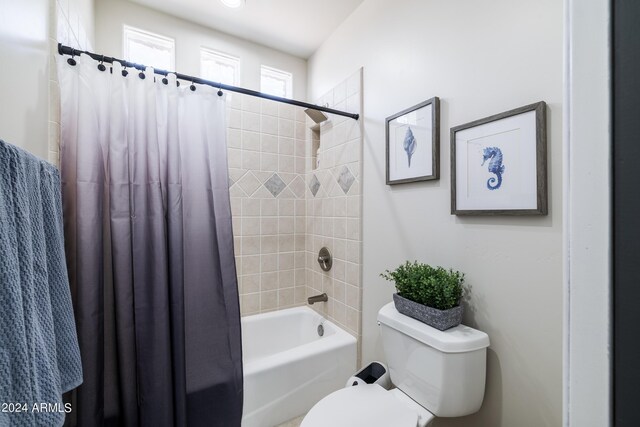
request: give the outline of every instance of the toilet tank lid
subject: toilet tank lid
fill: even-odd
[[[440,351],[447,353],[458,353],[474,351],[488,347],[490,343],[488,335],[483,332],[464,325],[459,325],[445,331],[441,331],[412,318],[399,313],[396,309],[393,302],[391,302],[382,307],[379,312],[377,318],[378,322],[386,325],[403,333]]]

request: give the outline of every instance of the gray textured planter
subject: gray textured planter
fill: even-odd
[[[423,305],[407,299],[395,293],[393,296],[394,303],[396,308],[400,313],[413,318],[442,331],[456,326],[460,324],[462,320],[463,309],[462,305],[446,310],[441,310]]]

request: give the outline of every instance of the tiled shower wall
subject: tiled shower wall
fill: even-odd
[[[306,297],[326,292],[330,299],[325,303],[316,303],[312,307],[357,337],[361,337],[361,167],[362,151],[361,122],[333,115],[319,126],[319,151],[313,153],[313,123],[300,108],[232,93],[228,106],[228,144],[230,187],[239,289],[242,316],[306,304]],[[360,70],[318,100],[316,104],[361,114],[362,71]],[[323,273],[317,262],[318,250],[324,246],[328,247],[334,258],[332,270]]]
[[[307,273],[306,277],[307,291],[309,295],[326,292],[330,298],[327,303],[314,304],[312,307],[360,339],[361,333],[361,237],[362,233],[361,208],[362,134],[361,130],[362,120],[356,121],[348,118],[330,115],[330,119],[320,124],[320,142],[315,166],[313,153],[308,153],[306,180],[307,184],[306,193],[307,220],[306,229]],[[337,109],[362,114],[362,69],[319,99],[316,103]],[[333,268],[328,272],[322,271],[317,261],[318,252],[325,245],[333,255]],[[309,131],[308,140],[313,140],[313,132]],[[307,146],[310,151],[312,146],[310,141]]]
[[[305,170],[305,115],[301,109],[289,105],[238,94],[231,94],[228,104],[228,154],[231,203],[239,290],[242,316],[304,304],[306,300],[305,275],[305,221],[306,215],[304,174]]]

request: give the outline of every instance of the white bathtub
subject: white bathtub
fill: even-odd
[[[330,393],[345,386],[346,379],[356,371],[356,339],[351,335],[324,318],[308,307],[298,307],[279,311],[242,317],[242,334],[244,369],[244,398],[243,427],[272,427],[304,414],[318,401]],[[325,334],[321,337],[317,334],[317,327],[322,321]]]

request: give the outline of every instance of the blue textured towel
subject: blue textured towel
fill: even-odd
[[[64,253],[63,229],[59,171],[54,166],[18,148],[0,140],[0,406],[0,426],[58,426],[63,424],[65,416],[61,394],[76,387],[82,382],[82,370]]]

